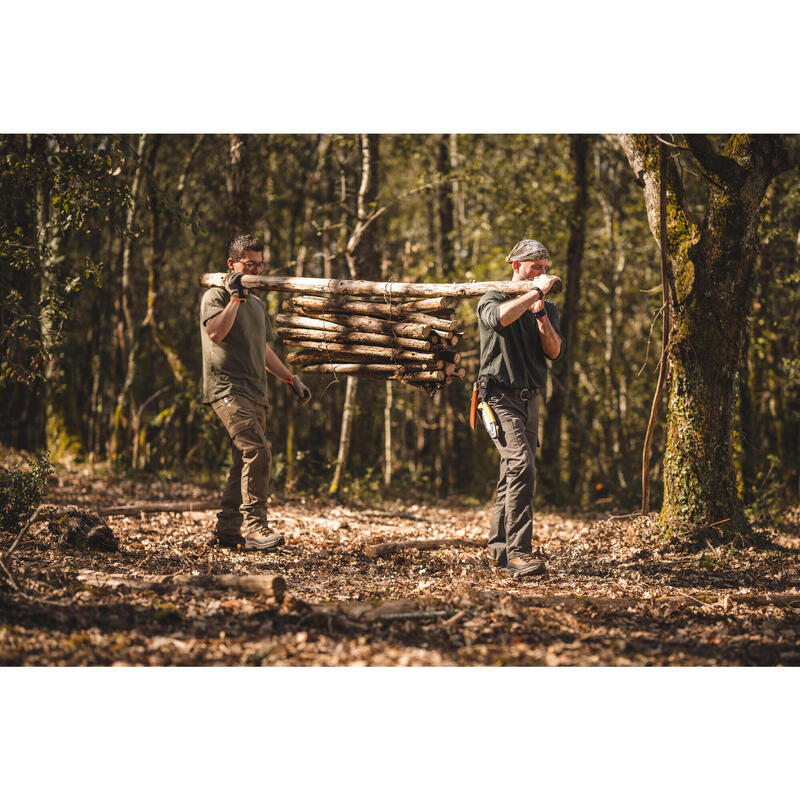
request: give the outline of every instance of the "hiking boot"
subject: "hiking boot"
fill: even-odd
[[[509,559],[505,569],[508,574],[512,576],[521,577],[538,574],[546,572],[546,566],[544,561],[536,558],[531,554],[523,554],[523,555]]]
[[[216,545],[222,548],[236,549],[240,546],[244,546],[245,542],[244,537],[238,533],[222,533],[216,532],[212,540],[212,546]]]
[[[507,563],[507,556],[503,552],[499,558],[495,557],[494,552],[487,549],[483,554],[484,563],[488,566],[495,569],[502,569],[506,567]]]
[[[277,548],[285,543],[284,535],[271,532],[267,527],[257,532],[246,534],[244,538],[244,550],[255,551],[268,551]]]

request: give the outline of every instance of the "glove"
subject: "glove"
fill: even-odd
[[[229,293],[232,299],[243,302],[247,302],[246,291],[242,285],[242,273],[236,272],[229,272],[223,280],[223,286]]]
[[[298,375],[293,375],[286,379],[286,383],[288,384],[299,399],[301,405],[305,405],[311,398],[311,391],[300,379]]]

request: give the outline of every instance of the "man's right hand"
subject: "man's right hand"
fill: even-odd
[[[242,285],[242,273],[238,272],[230,272],[223,280],[223,286],[229,293],[232,299],[243,302],[247,301],[247,291]]]
[[[561,284],[561,279],[554,275],[543,274],[535,277],[532,281],[534,285],[541,289],[544,294],[546,295],[552,292],[557,285]],[[560,289],[556,289],[555,293],[559,293]]]

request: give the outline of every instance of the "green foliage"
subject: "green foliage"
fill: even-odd
[[[53,472],[48,453],[44,452],[34,461],[28,461],[28,470],[12,467],[0,467],[0,528],[12,534],[16,534],[41,501],[47,490],[47,478]]]
[[[33,386],[44,377],[44,369],[62,341],[62,330],[83,287],[99,283],[103,263],[97,252],[91,252],[93,240],[113,225],[113,211],[128,204],[129,191],[122,175],[124,160],[112,137],[63,135],[4,135],[0,137],[0,280],[9,289],[0,296],[0,389],[13,382]]]

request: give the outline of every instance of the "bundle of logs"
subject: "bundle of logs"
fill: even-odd
[[[456,349],[463,334],[455,317],[456,299],[479,296],[491,290],[517,295],[531,290],[534,284],[529,281],[468,283],[464,284],[425,284],[269,276],[245,276],[241,282],[245,288],[289,292],[297,295],[282,302],[281,311],[276,317],[277,333],[286,344],[300,349],[287,357],[287,361],[308,373],[325,373],[397,381],[420,387],[431,394],[455,379],[465,377],[465,369],[458,366],[461,358]],[[222,286],[224,274],[208,273],[200,279],[203,286]],[[549,292],[555,294],[562,289],[559,281]]]
[[[288,345],[302,349],[288,355],[287,361],[305,372],[319,373],[398,381],[420,387],[431,393],[455,379],[465,377],[465,369],[457,367],[461,356],[455,351],[463,332],[457,329],[453,299],[438,297],[394,303],[383,300],[359,300],[341,297],[297,296],[284,301],[276,318],[278,335]]]

